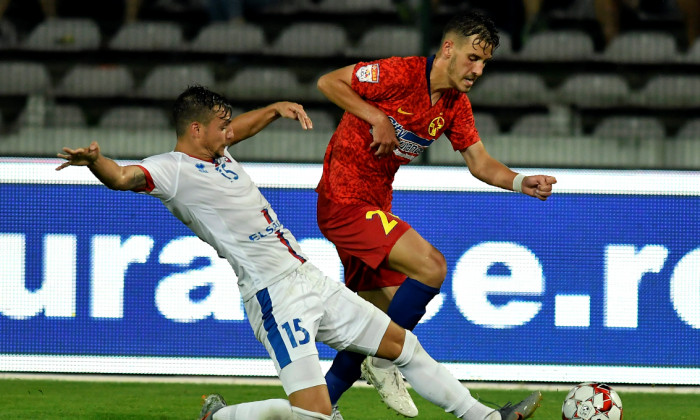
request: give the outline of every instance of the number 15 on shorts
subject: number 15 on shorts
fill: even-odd
[[[293,330],[289,322],[285,322],[282,326],[285,330],[288,336],[292,348],[296,348],[299,345],[303,345],[309,342],[310,338],[309,332],[300,325],[301,320],[298,318],[293,319]]]

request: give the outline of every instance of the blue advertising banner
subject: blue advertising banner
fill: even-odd
[[[557,194],[546,202],[494,189],[446,187],[445,173],[463,178],[465,168],[417,169],[396,182],[393,213],[404,219],[445,255],[449,271],[439,296],[415,331],[429,353],[449,366],[460,379],[548,381],[601,380],[612,382],[700,384],[700,191],[697,174],[564,171],[541,170],[558,176]],[[138,194],[112,191],[98,184],[83,167],[65,177],[50,172],[56,163],[13,160],[0,165],[0,371],[57,371],[57,360],[68,360],[68,371],[85,372],[272,375],[264,348],[255,340],[242,308],[232,268],[167,211],[157,199]],[[320,173],[319,166],[256,165],[250,171],[284,224],[293,232],[312,261],[329,275],[340,280],[343,272],[332,245],[321,236],[315,221],[315,183]],[[673,191],[652,191],[646,185],[652,178],[657,186],[674,183]],[[591,190],[589,183],[603,180],[617,190]],[[321,358],[330,360],[336,351],[320,345]]]

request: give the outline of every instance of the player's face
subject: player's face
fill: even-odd
[[[453,88],[461,92],[465,93],[469,91],[478,77],[482,75],[486,63],[491,59],[493,50],[492,46],[478,40],[476,35],[472,35],[462,41],[461,45],[455,45],[454,53],[451,57],[449,62],[448,71],[450,82]]]
[[[204,142],[209,152],[216,158],[223,156],[226,148],[232,143],[234,134],[231,125],[232,118],[230,113],[227,113],[225,109],[215,111],[215,116],[205,127],[205,131]]]

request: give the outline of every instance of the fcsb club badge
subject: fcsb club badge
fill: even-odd
[[[360,67],[356,72],[356,76],[360,82],[364,82],[377,83],[379,82],[379,64],[375,63]]]
[[[428,131],[429,135],[434,137],[439,130],[443,127],[445,122],[443,117],[439,116],[432,120],[429,126]]]

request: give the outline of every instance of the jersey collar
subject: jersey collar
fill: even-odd
[[[427,58],[426,69],[426,78],[428,91],[428,95],[430,98],[431,94],[430,77],[430,76],[434,61],[436,57],[437,56],[433,55]]]

